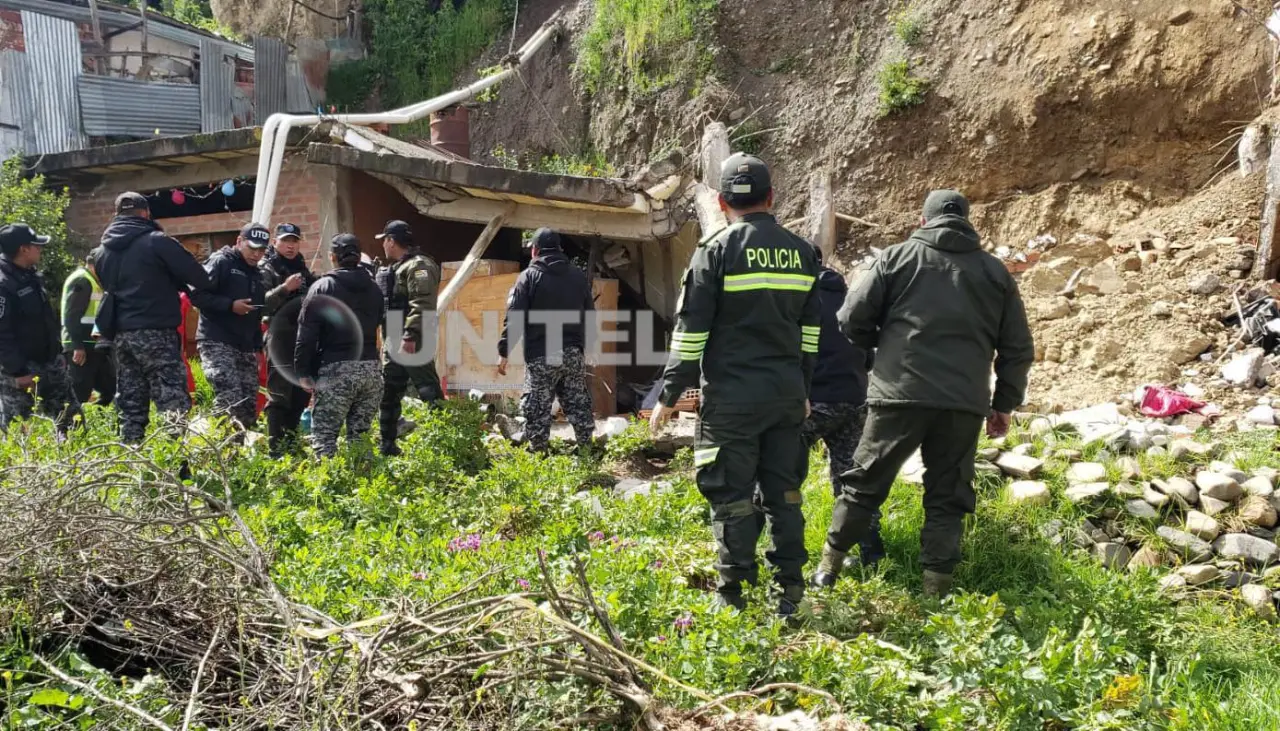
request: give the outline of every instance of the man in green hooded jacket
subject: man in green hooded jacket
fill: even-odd
[[[924,524],[921,537],[925,595],[940,596],[949,592],[954,568],[959,562],[964,515],[974,511],[976,499],[971,485],[975,452],[984,420],[991,437],[1006,433],[1013,409],[1022,403],[1033,358],[1033,340],[1015,280],[999,260],[981,249],[980,238],[968,221],[969,202],[957,191],[937,190],[927,196],[920,228],[904,243],[888,248],[849,294],[837,317],[843,332],[855,345],[877,352],[869,389],[867,423],[850,471],[842,475],[843,491],[837,502],[823,555],[812,583],[820,587],[834,585],[848,549],[868,537],[873,516],[882,505],[903,463],[919,448],[924,464]],[[990,383],[993,361],[996,379],[993,395]]]

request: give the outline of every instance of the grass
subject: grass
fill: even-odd
[[[905,45],[910,48],[918,46],[923,40],[925,31],[923,21],[917,8],[912,5],[906,5],[891,15],[890,20],[894,35]]]
[[[710,44],[706,40],[718,0],[595,0],[593,19],[583,38],[576,67],[588,91],[595,93],[612,86],[620,86],[638,93],[649,93],[669,86],[679,81],[695,82],[710,69],[713,58]]]
[[[617,171],[601,153],[591,150],[579,155],[562,155],[558,154],[546,155],[532,159],[522,156],[500,145],[492,150],[491,154],[501,166],[511,169],[583,177],[616,177]]]
[[[901,60],[888,63],[879,71],[877,78],[879,89],[879,116],[883,118],[902,112],[923,102],[928,86],[927,80],[915,75],[912,70],[909,61]]]
[[[587,573],[631,652],[681,681],[717,695],[782,681],[830,692],[846,713],[881,729],[1280,729],[1280,634],[1236,605],[1208,592],[1176,605],[1160,594],[1154,574],[1109,572],[1082,554],[1054,544],[1041,530],[1050,519],[1072,525],[1083,513],[1061,499],[1065,462],[1050,460],[1045,478],[1056,498],[1050,506],[1029,508],[1008,502],[1000,479],[980,481],[978,513],[968,521],[955,597],[941,603],[919,597],[920,487],[899,483],[885,506],[884,534],[888,557],[876,571],[854,571],[829,592],[813,595],[802,627],[793,629],[771,618],[764,588],[752,590],[753,608],[740,615],[712,607],[715,553],[705,505],[688,472],[672,473],[673,490],[624,501],[597,489],[598,509],[575,495],[599,480],[600,463],[573,456],[536,457],[503,443],[484,445],[482,415],[468,402],[450,402],[447,409],[410,413],[420,426],[404,441],[405,457],[389,459],[347,453],[327,463],[250,454],[227,464],[240,513],[273,557],[272,574],[288,596],[347,622],[379,615],[402,599],[440,600],[493,569],[502,569],[484,581],[487,592],[510,592],[527,580],[538,589],[537,552],[563,572],[574,555],[587,559]],[[560,728],[582,708],[613,704],[581,686],[530,682],[509,691],[507,728]],[[807,548],[816,560],[833,503],[822,455],[815,451],[804,488]],[[9,725],[54,729],[45,711],[30,702],[34,691],[61,687],[29,677],[10,690]],[[34,617],[21,626],[0,629],[0,669],[20,666],[29,654]],[[42,458],[62,459],[109,431],[108,415],[91,408],[90,431],[61,446],[49,443]],[[1243,465],[1280,464],[1268,442],[1242,435],[1230,445]],[[610,462],[647,449],[650,442],[637,424],[608,450]],[[784,693],[767,709],[829,712],[814,695]],[[689,708],[699,703],[670,685],[654,683],[662,700]],[[1166,459],[1140,457],[1143,470],[1166,475],[1177,467]],[[478,548],[458,550],[451,540],[480,535]],[[20,455],[0,441],[0,467]],[[181,698],[165,717],[180,723]],[[1031,442],[1039,454],[1050,444],[1042,435]],[[125,693],[119,681],[101,686]]]

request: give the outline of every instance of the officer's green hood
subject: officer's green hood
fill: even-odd
[[[942,215],[930,220],[912,234],[910,238],[938,250],[956,253],[964,253],[979,250],[981,243],[980,236],[966,219],[955,215]]]

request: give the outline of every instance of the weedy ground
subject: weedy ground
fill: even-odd
[[[889,558],[875,571],[852,572],[831,591],[813,595],[800,627],[791,627],[771,617],[765,588],[756,590],[746,613],[713,609],[714,552],[706,505],[696,490],[685,454],[672,461],[671,490],[628,500],[613,498],[600,458],[569,453],[539,458],[502,442],[486,445],[483,415],[470,404],[451,402],[446,409],[412,414],[421,426],[405,440],[403,458],[368,457],[367,444],[322,464],[301,455],[274,461],[261,454],[226,452],[207,465],[193,465],[197,485],[208,468],[226,471],[238,511],[271,557],[271,573],[289,598],[347,623],[376,616],[405,599],[441,601],[498,567],[481,590],[493,593],[540,591],[539,552],[561,573],[577,558],[631,653],[681,682],[717,696],[770,683],[793,683],[827,691],[832,699],[798,691],[772,695],[761,711],[802,709],[818,717],[840,712],[881,729],[1280,729],[1280,634],[1223,593],[1203,592],[1176,603],[1160,593],[1153,573],[1114,573],[1048,540],[1041,529],[1052,520],[1078,521],[1076,510],[1057,498],[1048,508],[1015,507],[1004,499],[1001,480],[981,480],[978,512],[968,523],[956,595],[941,603],[919,597],[918,533],[923,519],[917,486],[897,484],[885,509],[884,529]],[[125,699],[175,728],[182,726],[185,697],[155,677],[116,678],[96,669],[73,647],[50,647],[21,603],[22,587],[0,587],[0,703],[0,728],[92,728],[105,701],[43,671],[32,659],[37,652],[55,656],[60,669],[104,696]],[[509,690],[503,719],[486,718],[483,728],[631,728],[615,701],[578,682],[531,682]],[[0,446],[0,468],[14,469],[24,459],[58,460],[111,435],[112,414],[90,407],[87,429],[62,445],[52,440],[47,422],[14,430]],[[823,456],[815,451],[805,488],[808,549],[817,558],[832,504]],[[1243,439],[1235,445],[1249,464],[1280,464],[1269,442]],[[676,708],[701,705],[681,689],[652,677],[655,696]],[[647,448],[638,424],[604,458],[611,463]],[[145,447],[159,464],[179,460],[177,446],[159,439]],[[1145,460],[1143,467],[1155,475],[1176,469],[1169,461]],[[1063,466],[1050,462],[1049,484],[1060,495]]]

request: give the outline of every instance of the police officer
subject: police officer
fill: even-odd
[[[311,439],[317,456],[335,455],[340,429],[346,423],[348,443],[371,430],[375,406],[382,398],[383,374],[378,360],[377,329],[383,317],[383,297],[374,279],[361,263],[360,243],[353,234],[340,234],[331,240],[330,259],[334,269],[321,277],[312,285],[303,300],[294,359],[294,368],[305,388],[314,390],[315,402],[312,412]]]
[[[64,282],[61,303],[63,349],[70,359],[69,370],[76,396],[81,404],[88,403],[94,391],[98,392],[97,405],[109,406],[115,396],[116,384],[115,366],[109,343],[102,341],[96,332],[96,318],[104,293],[97,277],[95,265],[100,249],[93,249],[86,257],[84,265],[73,271]]]
[[[269,230],[260,224],[248,224],[242,230],[234,246],[223,248],[210,256],[205,266],[213,286],[209,290],[192,292],[191,303],[201,311],[197,334],[197,345],[204,371],[214,391],[216,408],[220,414],[226,414],[240,429],[249,430],[256,423],[259,370],[257,356],[263,346],[261,315],[266,293],[259,267],[271,239]]]
[[[282,345],[293,345],[297,330],[301,301],[315,280],[300,252],[302,233],[301,228],[291,222],[277,225],[274,250],[268,253],[260,266],[264,286],[266,290],[264,316],[268,321],[268,341],[269,371],[267,383],[268,401],[265,409],[271,456],[278,457],[284,454],[288,442],[295,439],[302,415],[310,401],[310,395],[291,380],[293,348],[278,354],[273,352],[270,341],[277,331],[287,342]],[[275,357],[287,357],[287,369],[282,369],[275,361]]]
[[[1014,279],[998,259],[982,250],[979,236],[968,221],[969,203],[958,191],[937,190],[927,196],[919,229],[905,242],[884,250],[869,273],[850,291],[838,317],[843,332],[857,346],[878,349],[869,389],[867,424],[850,471],[846,473],[814,584],[827,587],[836,581],[847,549],[868,537],[875,512],[881,507],[904,461],[919,448],[924,462],[924,525],[921,536],[924,594],[939,597],[950,591],[953,570],[960,560],[963,516],[974,511],[976,498],[972,488],[974,457],[984,418],[991,436],[1007,432],[1012,410],[1023,401],[1033,354],[1033,340]],[[993,357],[996,379],[994,395],[990,385]]]
[[[116,199],[116,216],[102,234],[102,251],[95,266],[105,293],[97,323],[102,338],[113,341],[117,375],[117,393],[115,404],[120,416],[122,437],[127,444],[143,440],[152,401],[174,435],[180,432],[191,405],[181,342],[177,329],[181,323],[179,292],[188,288],[207,289],[212,286],[209,276],[192,255],[151,220],[147,199],[136,192],[125,192]]]
[[[686,272],[659,403],[653,411],[651,426],[656,431],[683,392],[701,382],[703,399],[694,455],[699,490],[711,505],[713,531],[719,545],[719,602],[743,608],[742,583],[757,581],[756,546],[761,529],[752,497],[758,483],[773,539],[773,549],[767,555],[782,591],[777,610],[783,617],[795,614],[804,592],[803,566],[807,559],[800,491],[807,469],[800,435],[820,336],[820,307],[815,282],[820,268],[813,246],[784,229],[772,215],[773,193],[768,167],[758,158],[738,153],[725,160],[720,181],[720,204],[730,224],[701,241]]]
[[[590,445],[595,426],[591,398],[586,379],[584,324],[585,313],[594,310],[592,291],[584,273],[570,262],[563,252],[559,234],[547,228],[541,228],[534,232],[530,244],[533,261],[520,275],[508,296],[508,306],[502,334],[498,345],[499,373],[505,375],[510,347],[515,347],[524,331],[525,386],[523,408],[526,421],[526,441],[534,451],[545,451],[549,444],[552,404],[557,397],[574,430],[579,447]],[[548,328],[562,326],[558,336],[548,340]],[[554,318],[541,319],[533,312],[558,313]],[[508,336],[513,317],[518,320],[514,336]]]
[[[0,430],[6,431],[13,419],[30,417],[38,396],[43,412],[54,420],[58,434],[65,434],[80,412],[80,405],[74,393],[59,343],[59,324],[36,270],[41,258],[41,248],[49,242],[49,237],[39,235],[23,222],[0,227],[0,372]]]
[[[379,415],[382,454],[390,456],[398,455],[401,451],[397,444],[403,398],[411,381],[420,400],[430,403],[443,399],[443,394],[434,362],[436,323],[436,302],[440,280],[440,266],[417,248],[409,225],[405,221],[392,220],[376,238],[382,241],[385,255],[391,264],[379,272],[378,283],[384,295],[388,318],[401,318],[403,325],[403,332],[399,343],[393,343],[390,329],[385,331],[386,359],[383,372],[385,385]],[[432,361],[424,365],[406,366],[396,361],[396,353],[416,354],[419,349],[427,349]]]

